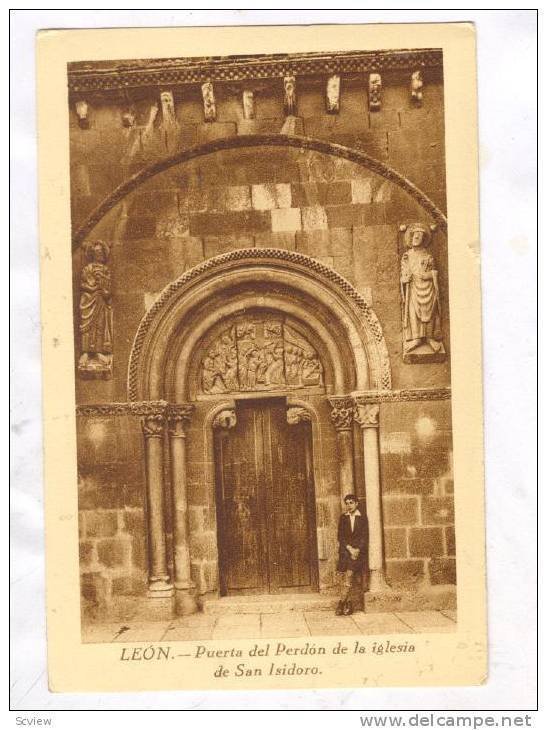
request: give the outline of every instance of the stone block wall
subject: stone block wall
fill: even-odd
[[[452,440],[450,406],[448,401],[385,403],[381,405],[380,424],[382,495],[387,576],[392,586],[432,586],[456,583],[454,509],[452,462]]]
[[[79,416],[77,425],[78,447],[80,566],[83,611],[91,615],[99,616],[108,610],[114,596],[145,594],[148,570],[148,555],[146,543],[144,465],[139,419],[128,416],[89,417]]]
[[[403,191],[368,170],[340,158],[312,152],[269,147],[227,150],[167,170],[136,189],[98,225],[92,235],[112,242],[111,261],[114,310],[114,349],[113,378],[109,381],[77,380],[77,394],[80,402],[99,402],[126,399],[127,370],[131,346],[140,321],[165,286],[201,261],[240,248],[281,248],[309,255],[346,277],[372,306],[381,323],[391,359],[394,388],[448,385],[449,381],[449,361],[412,366],[402,362],[400,272],[400,258],[404,250],[398,225],[415,219],[431,222],[421,208]],[[449,352],[450,338],[446,238],[439,232],[434,235],[431,250],[438,264],[445,349]],[[75,254],[74,300],[76,321],[82,254]]]

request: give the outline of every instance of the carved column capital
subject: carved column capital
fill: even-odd
[[[237,420],[235,408],[226,408],[222,410],[214,417],[212,425],[213,429],[221,428],[222,429],[230,429],[236,426]]]
[[[357,400],[354,411],[354,417],[356,422],[363,428],[378,428],[379,424],[379,405],[375,403],[361,403]]]
[[[175,404],[169,406],[167,415],[169,431],[170,436],[183,438],[186,436],[185,432],[194,410],[194,404]]]
[[[288,425],[296,425],[302,422],[311,422],[311,415],[309,411],[305,408],[301,406],[289,406],[287,409],[286,417]]]
[[[164,414],[156,413],[158,414],[149,415],[142,418],[142,427],[145,438],[162,438],[165,431],[166,420]]]
[[[332,423],[337,431],[347,431],[351,430],[354,406],[352,398],[349,396],[337,396],[328,399],[331,406],[331,411],[330,415]]]

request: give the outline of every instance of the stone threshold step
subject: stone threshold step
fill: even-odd
[[[322,595],[313,593],[307,594],[248,595],[242,596],[232,596],[217,598],[205,599],[202,606],[203,613],[211,615],[271,613],[283,613],[293,611],[311,611],[330,610],[335,607],[337,600],[336,596]]]

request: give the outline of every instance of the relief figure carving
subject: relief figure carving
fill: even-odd
[[[110,269],[107,264],[110,251],[108,245],[100,240],[85,245],[85,254],[88,262],[84,267],[81,274],[80,289],[79,312],[80,321],[79,326],[81,341],[81,353],[78,366],[79,372],[91,375],[96,374],[102,376],[110,374],[112,365],[112,350],[113,316],[111,298],[111,278]]]
[[[304,338],[280,319],[263,317],[240,320],[225,330],[209,347],[200,367],[201,390],[207,394],[212,394],[242,391],[271,390],[288,387],[323,386],[323,367],[315,350]]]
[[[441,329],[441,312],[438,275],[435,261],[428,249],[430,241],[430,231],[427,226],[415,222],[404,230],[404,243],[408,250],[402,255],[401,262],[400,280],[403,311],[403,357],[406,362],[432,361],[442,359],[445,353]]]

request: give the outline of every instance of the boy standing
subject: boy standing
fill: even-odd
[[[366,517],[359,511],[357,497],[353,494],[347,494],[343,500],[347,511],[340,516],[338,528],[339,556],[337,567],[337,571],[343,574],[342,590],[339,602],[336,609],[336,615],[352,615],[353,607],[349,597],[350,592],[355,579],[354,576],[362,572],[366,561],[366,550],[368,538],[368,527]]]

